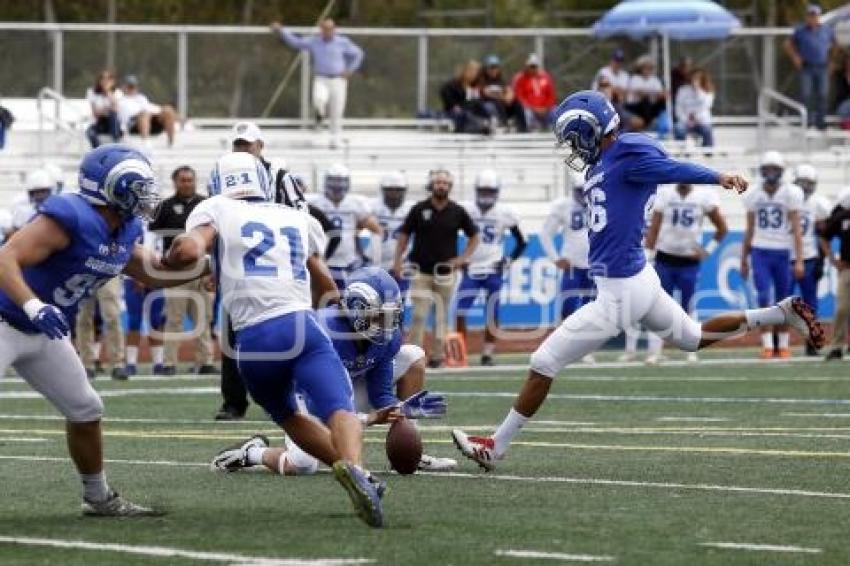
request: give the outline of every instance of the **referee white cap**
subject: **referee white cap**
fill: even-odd
[[[246,121],[236,122],[231,133],[231,143],[241,140],[249,143],[253,143],[257,141],[264,141],[262,133],[259,127],[254,122]]]

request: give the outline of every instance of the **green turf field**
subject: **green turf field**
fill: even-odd
[[[211,421],[219,401],[216,380],[196,377],[97,383],[106,403],[108,478],[128,498],[166,510],[166,517],[135,520],[83,519],[79,514],[79,485],[65,452],[62,423],[41,398],[23,398],[30,390],[21,382],[6,379],[0,389],[0,564],[295,564],[292,559],[363,559],[378,564],[477,564],[613,562],[619,564],[850,564],[850,365],[813,362],[742,364],[729,360],[751,353],[720,351],[712,363],[647,368],[636,364],[572,368],[556,381],[550,399],[495,472],[485,475],[464,459],[455,474],[401,477],[385,473],[390,489],[385,499],[386,529],[371,530],[355,518],[346,496],[327,473],[300,479],[248,472],[225,475],[209,471],[208,462],[217,449],[258,431],[280,442],[281,435],[252,407],[248,421],[234,424]],[[439,456],[455,456],[448,430],[457,426],[486,433],[501,420],[525,372],[475,368],[461,373],[432,375],[430,388],[448,394],[449,418],[422,426],[427,451]],[[385,471],[382,428],[367,431],[367,463],[374,471]],[[46,546],[70,541],[92,543],[91,548]]]

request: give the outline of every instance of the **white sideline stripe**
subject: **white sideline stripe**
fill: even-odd
[[[731,486],[708,484],[688,484],[665,482],[651,482],[594,478],[544,477],[453,472],[418,472],[418,474],[432,478],[458,478],[475,479],[481,481],[491,480],[498,481],[538,483],[554,483],[626,487],[638,487],[736,493],[752,493],[768,495],[793,496],[832,499],[850,499],[850,493],[813,491],[796,489]],[[151,465],[194,468],[210,468],[208,463],[168,461],[146,461],[140,460],[106,459],[106,464]],[[0,460],[56,462],[70,462],[69,458],[59,457],[0,455]]]
[[[719,417],[688,417],[668,416],[656,418],[656,421],[663,422],[727,422],[731,419]]]
[[[177,388],[145,388],[129,389],[101,390],[97,393],[102,397],[121,397],[143,395],[191,395],[220,394],[220,387],[179,387]],[[0,399],[39,399],[44,397],[41,394],[34,391],[25,390],[27,391],[5,392],[0,393]]]
[[[753,551],[763,551],[789,553],[798,553],[817,554],[823,551],[819,548],[811,548],[788,545],[780,545],[749,543],[719,542],[707,542],[705,543],[700,543],[700,546],[727,549],[733,549]]]
[[[47,442],[49,439],[45,438],[19,437],[0,437],[0,443],[6,442],[29,443],[34,443]]]
[[[249,564],[260,566],[328,566],[373,563],[372,559],[339,559],[335,558],[307,559],[278,558],[268,557],[255,557],[236,554],[193,551],[167,547],[119,544],[43,538],[0,536],[0,543],[34,546],[40,546],[102,551],[167,558],[182,558],[203,561]]]
[[[504,557],[525,558],[580,562],[609,562],[615,559],[611,556],[598,555],[576,554],[556,553],[526,550],[516,550],[511,549],[507,550],[496,550],[494,555]]]
[[[780,414],[781,416],[802,417],[811,417],[834,418],[850,418],[850,413],[803,413],[785,412]]]
[[[850,405],[850,399],[809,399],[777,398],[767,397],[763,398],[743,397],[703,397],[681,396],[635,395],[608,395],[586,394],[564,394],[550,393],[546,399],[630,402],[670,402],[693,403],[735,403],[758,404],[811,404],[822,405],[827,404]],[[446,397],[515,398],[516,392],[440,392]]]

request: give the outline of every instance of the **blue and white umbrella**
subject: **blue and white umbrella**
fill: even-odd
[[[741,26],[740,22],[734,15],[712,0],[623,0],[608,12],[592,26],[596,37],[605,38],[618,35],[624,35],[634,39],[641,39],[653,36],[660,36],[664,41],[664,65],[668,88],[670,75],[669,52],[669,39],[682,40],[718,40],[727,38],[733,30]]]

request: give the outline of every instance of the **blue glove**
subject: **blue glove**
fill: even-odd
[[[31,317],[31,320],[38,330],[52,339],[61,339],[70,333],[70,326],[64,314],[56,306],[45,304],[39,308],[35,316]]]
[[[444,396],[439,394],[433,394],[426,391],[420,391],[407,399],[399,405],[399,409],[402,416],[411,419],[430,419],[443,417],[447,413],[447,408]]]

